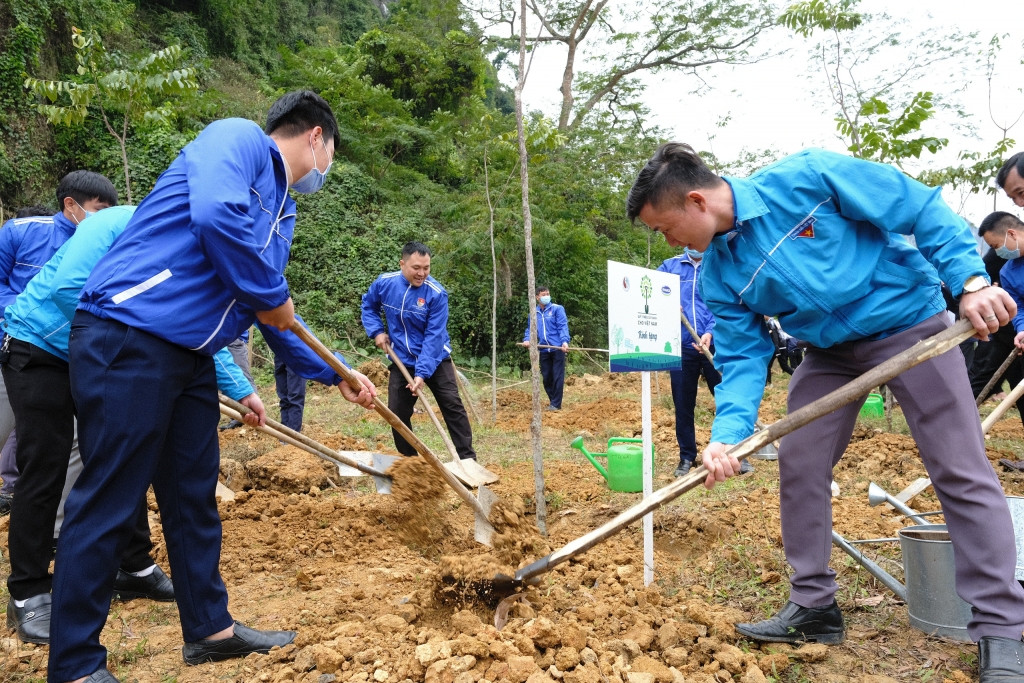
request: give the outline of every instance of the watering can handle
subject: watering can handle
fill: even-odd
[[[599,472],[606,481],[608,480],[608,472],[601,464],[597,462],[594,456],[584,447],[582,436],[576,439],[572,442],[571,447],[575,448],[581,452]],[[606,454],[598,454],[602,456]]]
[[[613,437],[608,440],[609,447],[613,442],[639,443],[643,443],[643,438],[639,438]]]

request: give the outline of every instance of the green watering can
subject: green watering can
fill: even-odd
[[[867,399],[859,411],[860,417],[873,417],[880,418],[884,416],[884,400],[881,394],[875,393],[870,393]]]
[[[642,466],[643,460],[642,439],[614,437],[608,439],[608,453],[591,453],[585,448],[582,435],[571,442],[571,447],[581,451],[606,480],[611,490],[623,492],[641,492],[643,488]],[[607,469],[596,461],[595,457],[607,457]]]

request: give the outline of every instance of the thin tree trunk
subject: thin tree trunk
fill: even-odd
[[[568,49],[568,54],[560,90],[562,94],[562,102],[558,130],[563,132],[567,130],[574,100],[572,91],[574,75],[574,62],[577,49],[577,44],[574,36],[571,36],[567,43]]]
[[[535,482],[536,524],[541,533],[547,535],[544,472],[541,433],[540,378],[537,313],[534,303],[536,296],[536,287],[532,245],[532,218],[529,199],[528,158],[524,125],[522,95],[527,75],[526,58],[526,23],[527,7],[526,0],[521,0],[519,54],[519,76],[515,92],[515,111],[520,161],[521,189],[528,288],[528,300],[530,304],[530,355],[533,416],[530,424]]]
[[[489,173],[486,146],[484,152],[485,190],[489,213],[489,232],[492,261],[492,334],[491,367],[492,401],[492,422],[496,424],[497,420],[497,393],[496,350],[497,346],[496,335],[496,315],[498,287],[497,265],[494,234],[494,210],[491,198],[489,184]]]

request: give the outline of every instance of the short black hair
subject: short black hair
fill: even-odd
[[[538,295],[542,292],[547,292],[551,293],[549,287],[545,286],[536,286],[535,291]]]
[[[16,218],[21,218],[43,216],[51,216],[56,213],[48,207],[37,205],[26,207],[21,208],[16,211]]]
[[[680,198],[692,190],[713,187],[722,182],[721,178],[708,167],[698,153],[687,143],[670,142],[660,146],[638,175],[628,195],[626,204],[627,218],[634,223],[645,205],[658,206],[670,194]]]
[[[1010,157],[1001,167],[998,172],[996,178],[996,182],[1000,188],[1004,188],[1008,176],[1011,169],[1015,168],[1020,176],[1024,179],[1024,152],[1018,152]]]
[[[431,256],[432,254],[429,248],[423,243],[415,241],[410,241],[403,246],[402,253],[402,258],[403,260],[414,254],[418,254],[424,256]]]
[[[991,213],[984,218],[978,228],[978,232],[979,236],[983,236],[988,232],[993,232],[996,234],[1003,234],[1008,228],[1021,229],[1018,226],[1024,227],[1024,223],[1014,215],[1003,211],[997,211]]]
[[[118,205],[118,193],[112,182],[103,175],[91,171],[79,170],[67,174],[61,180],[57,188],[56,194],[58,207],[63,211],[65,198],[69,197],[73,199],[80,205],[91,200],[99,200],[112,206]]]
[[[334,114],[329,104],[320,95],[308,90],[290,91],[277,99],[268,110],[265,131],[267,135],[278,132],[287,137],[295,137],[317,126],[322,128],[324,137],[332,137],[336,151],[340,146],[341,142],[338,125]]]

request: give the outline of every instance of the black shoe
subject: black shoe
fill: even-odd
[[[121,683],[118,679],[110,673],[108,669],[104,668],[96,671],[87,678],[84,683]]]
[[[13,495],[0,493],[0,516],[6,515],[10,513],[13,499]]]
[[[1008,638],[987,636],[981,638],[978,643],[979,659],[979,683],[1019,683],[1024,682],[1024,645],[1021,641]]]
[[[16,629],[18,638],[23,642],[46,645],[49,641],[51,606],[51,593],[45,593],[28,599],[23,607],[16,607],[13,597],[10,599],[7,608],[7,629]]]
[[[238,420],[232,419],[226,425],[222,425],[217,428],[222,431],[230,430],[244,426],[244,423]]]
[[[739,474],[744,475],[755,471],[754,466],[747,459],[741,460],[741,466]]]
[[[804,642],[815,642],[829,645],[842,643],[845,638],[845,629],[842,613],[834,600],[830,606],[818,608],[807,608],[788,602],[781,611],[770,619],[753,624],[749,623],[736,624],[735,628],[738,633],[753,640],[771,642],[799,643]]]
[[[678,478],[684,476],[689,473],[689,472],[693,466],[693,461],[689,460],[681,460],[679,465],[674,472],[674,477]]]
[[[234,634],[231,638],[216,641],[206,640],[184,644],[182,652],[185,663],[191,665],[224,660],[232,658],[243,658],[252,653],[266,654],[275,646],[283,647],[293,642],[297,634],[293,631],[261,631],[249,628],[235,621]]]
[[[119,569],[115,581],[113,595],[114,600],[126,601],[138,598],[143,598],[163,602],[172,602],[175,598],[171,579],[157,566],[152,573],[143,577],[138,577]]]

